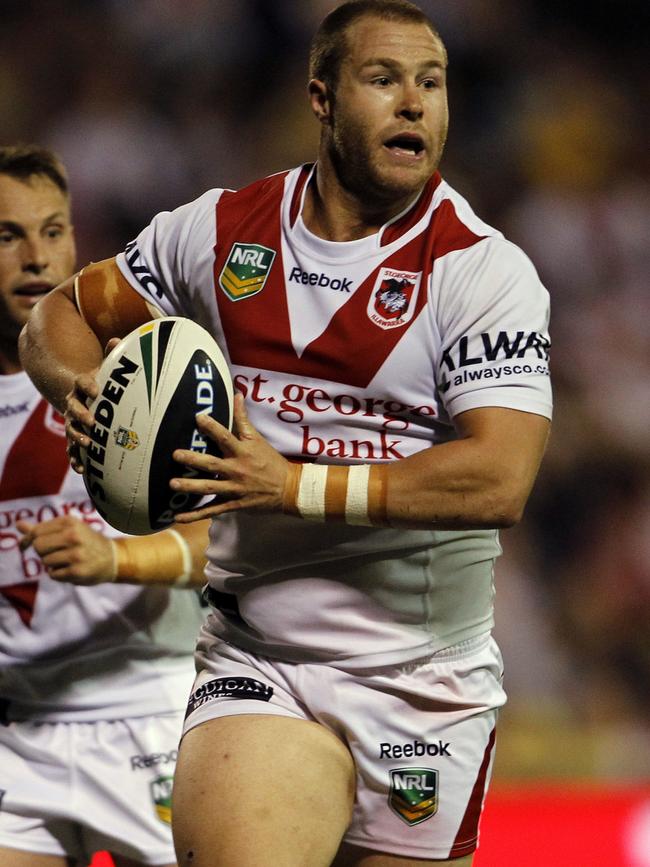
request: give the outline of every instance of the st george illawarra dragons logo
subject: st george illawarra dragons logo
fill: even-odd
[[[417,273],[398,271],[393,269],[381,268],[369,300],[367,313],[372,322],[385,330],[403,326],[412,319],[415,308],[421,277],[421,272]]]

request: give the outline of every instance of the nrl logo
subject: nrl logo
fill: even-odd
[[[421,823],[435,814],[438,809],[438,771],[430,768],[398,768],[390,771],[391,777],[391,786],[388,801],[390,808],[405,822],[411,826]]]
[[[224,292],[232,301],[236,301],[253,296],[261,291],[264,286],[276,255],[276,251],[257,244],[247,244],[236,242],[233,246],[219,278],[219,284]]]
[[[367,313],[372,322],[385,330],[403,326],[412,319],[418,294],[421,278],[421,272],[407,272],[386,268],[381,268],[368,303]]]
[[[137,448],[139,444],[139,438],[136,432],[120,426],[118,430],[113,434],[117,445],[127,450],[133,450]]]
[[[160,776],[150,784],[152,797],[157,815],[160,820],[166,824],[171,824],[171,803],[173,780],[173,776]]]

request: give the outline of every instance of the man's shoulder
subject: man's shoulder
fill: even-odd
[[[284,170],[255,180],[237,190],[223,190],[219,201],[225,204],[245,203],[250,206],[263,207],[267,202],[281,200],[287,187],[287,181],[292,182],[309,168],[308,166],[300,166],[295,168]]]
[[[442,231],[448,234],[453,233],[458,234],[462,231],[471,240],[462,246],[467,251],[468,255],[484,259],[486,263],[495,258],[514,269],[534,270],[534,266],[525,251],[516,243],[505,236],[503,232],[478,216],[464,196],[443,180],[438,189],[437,211],[441,214]]]
[[[451,221],[452,217],[476,236],[478,240],[486,238],[504,239],[503,233],[480,217],[475,211],[463,194],[458,191],[447,181],[443,179],[437,189],[435,198],[437,209],[443,208]]]

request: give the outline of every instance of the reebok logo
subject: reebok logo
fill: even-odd
[[[29,406],[27,401],[20,404],[14,405],[7,405],[0,407],[0,417],[11,417],[9,416],[20,414],[28,411]]]
[[[409,743],[401,744],[380,743],[380,749],[379,758],[397,759],[401,758],[431,756],[451,756],[450,747],[450,742],[445,743],[440,740],[436,743],[424,743],[416,740]]]
[[[352,280],[347,278],[337,279],[333,279],[322,273],[302,271],[299,267],[293,267],[289,276],[289,282],[296,282],[305,285],[317,286],[323,288],[328,288],[334,291],[337,291],[350,293],[351,290]]]
[[[142,755],[134,755],[130,757],[131,770],[144,769],[157,766],[163,764],[175,763],[178,755],[178,750],[171,750],[170,752],[160,753],[154,753]]]

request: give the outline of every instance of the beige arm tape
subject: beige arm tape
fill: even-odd
[[[152,536],[124,537],[111,540],[115,561],[116,581],[125,583],[162,584],[184,586],[190,581],[192,569],[192,555],[187,541],[175,529],[168,529]]]
[[[159,309],[142,298],[132,287],[120,271],[114,259],[107,259],[89,265],[82,269],[76,277],[74,283],[74,292],[75,302],[80,314],[97,336],[103,347],[111,337],[123,337],[139,325],[163,315]]]
[[[313,464],[291,464],[285,485],[283,500],[283,512],[314,521],[343,521],[351,525],[372,526],[387,525],[387,464],[366,464],[355,466],[325,466]]]

